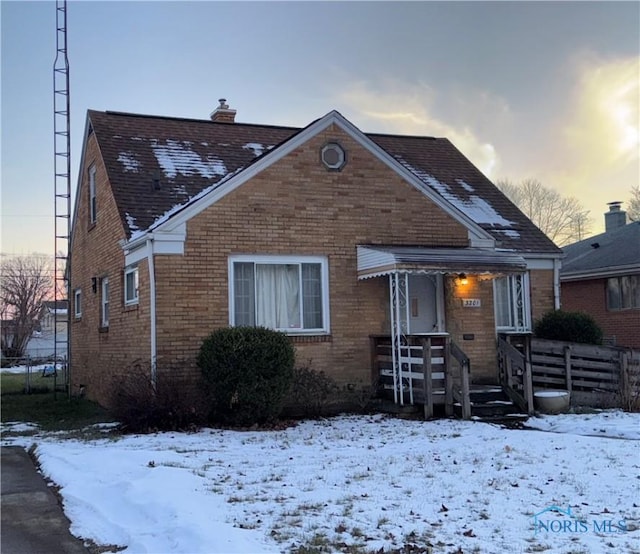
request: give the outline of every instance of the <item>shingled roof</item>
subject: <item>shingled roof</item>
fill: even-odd
[[[300,128],[173,118],[89,110],[88,115],[89,128],[97,139],[124,227],[131,236],[147,229],[215,185],[245,170],[265,154],[285,143],[300,132]],[[365,135],[432,190],[494,237],[498,248],[524,253],[560,254],[560,250],[465,157],[447,139],[441,138],[372,134]]]
[[[561,280],[567,280],[593,278],[602,275],[636,272],[640,271],[640,221],[627,224],[564,247],[563,251],[566,255],[562,265],[561,274]]]

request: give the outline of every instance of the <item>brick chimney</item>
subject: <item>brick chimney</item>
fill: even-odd
[[[219,106],[210,114],[210,118],[213,122],[234,123],[235,121],[236,110],[230,109],[228,104],[226,103],[226,99],[222,98],[219,101]]]
[[[622,202],[617,201],[607,203],[609,207],[609,211],[605,213],[605,232],[607,232],[617,228],[625,226],[627,224],[626,215],[625,211],[621,210],[621,206]]]

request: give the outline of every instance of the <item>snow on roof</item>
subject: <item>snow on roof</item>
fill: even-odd
[[[504,235],[509,238],[515,239],[519,239],[521,236],[519,232],[515,230],[509,229],[496,229],[496,232],[500,233]]]
[[[275,147],[282,144],[300,132],[300,128],[248,124],[212,125],[210,120],[192,120],[89,110],[89,115],[96,139],[99,143],[123,226],[131,239],[152,231],[160,224],[214,189]],[[559,249],[447,140],[424,137],[366,134],[369,138],[412,173],[423,192],[438,195],[498,239],[500,248],[515,249],[519,251],[560,253]],[[498,232],[507,229],[514,233]]]
[[[461,179],[456,179],[456,182],[462,186],[463,188],[469,192],[475,192],[475,189],[470,185]]]
[[[265,146],[259,143],[248,143],[244,145],[243,144],[243,148],[247,150],[251,150],[256,157],[260,156],[264,151],[265,150]]]
[[[120,152],[118,157],[118,161],[124,166],[124,170],[128,172],[132,172],[137,173],[140,166],[140,162],[136,158],[134,152]]]
[[[147,231],[151,231],[169,219],[173,215],[187,206],[192,204],[233,177],[245,169],[241,167],[236,170],[227,174],[220,180],[201,191],[197,194],[186,201],[181,203],[175,204],[162,215],[154,220],[154,221]],[[143,235],[145,231],[137,231],[131,235],[131,240],[139,237]]]
[[[218,158],[211,156],[204,160],[194,151],[190,147],[192,143],[188,141],[180,141],[168,139],[164,144],[159,144],[154,140],[151,145],[155,156],[166,177],[171,179],[178,175],[189,176],[199,174],[203,177],[208,178],[212,178],[226,175],[228,171],[223,161]]]
[[[129,228],[132,232],[135,231],[139,230],[139,226],[136,224],[136,220],[135,219],[132,215],[127,212],[125,214],[126,221]]]
[[[397,156],[397,160],[423,182],[428,185],[458,209],[478,224],[485,224],[495,226],[511,226],[515,223],[504,218],[485,200],[477,195],[471,195],[467,198],[460,198],[453,193],[449,185],[441,182],[431,175],[414,167],[402,158]],[[458,179],[457,182],[466,190],[470,192],[474,189],[465,182]]]

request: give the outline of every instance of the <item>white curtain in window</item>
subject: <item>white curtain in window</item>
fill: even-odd
[[[290,329],[301,328],[300,311],[300,290],[299,265],[263,264],[255,264],[256,278],[256,325],[278,329]]]

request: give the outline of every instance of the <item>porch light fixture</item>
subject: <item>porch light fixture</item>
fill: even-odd
[[[458,276],[458,283],[461,285],[467,285],[468,283],[468,279],[466,274],[464,273],[460,273]]]

